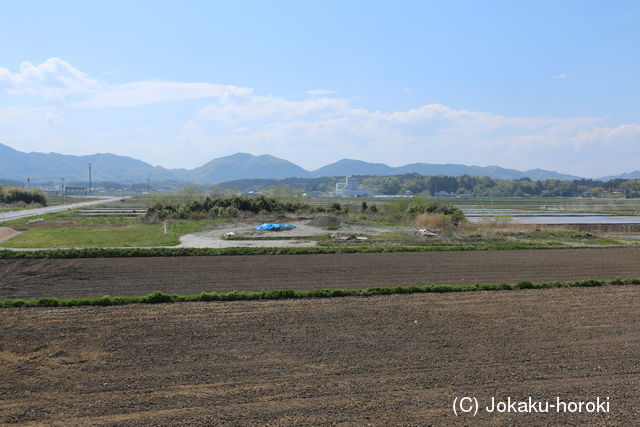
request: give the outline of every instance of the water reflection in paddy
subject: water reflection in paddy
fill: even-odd
[[[539,210],[499,209],[480,209],[464,208],[462,209],[470,222],[479,222],[486,218],[497,217],[509,217],[512,223],[533,224],[633,224],[640,223],[640,216],[628,216],[612,215],[584,212],[574,212]]]

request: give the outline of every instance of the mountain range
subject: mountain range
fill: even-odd
[[[530,178],[534,180],[556,179],[563,180],[579,179],[580,177],[539,169],[521,171],[494,166],[481,167],[456,164],[443,164],[413,163],[398,167],[392,167],[382,163],[372,163],[350,159],[343,159],[310,172],[289,161],[269,155],[256,156],[245,153],[238,153],[212,160],[194,169],[169,169],[159,166],[155,166],[134,158],[106,153],[80,156],[54,153],[27,153],[16,150],[0,143],[0,179],[13,180],[24,182],[28,177],[34,182],[54,181],[64,177],[67,182],[75,181],[88,182],[88,166],[92,164],[92,177],[95,182],[104,181],[129,183],[165,180],[209,184],[241,179],[274,179],[294,177],[307,178],[330,176],[365,175],[397,175],[411,173],[418,173],[424,175],[437,175],[458,176],[467,174],[473,176],[488,176],[495,179],[509,179]],[[640,170],[622,175],[632,177],[640,177]],[[605,177],[611,180],[623,176]]]

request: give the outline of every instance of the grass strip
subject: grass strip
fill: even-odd
[[[489,291],[523,289],[538,289],[568,287],[589,287],[609,285],[640,285],[640,278],[633,278],[621,279],[617,278],[612,280],[596,280],[592,279],[562,282],[558,281],[534,283],[523,281],[513,284],[502,283],[490,284],[460,285],[437,285],[374,287],[361,289],[322,289],[302,290],[280,289],[264,291],[234,291],[225,293],[209,292],[188,295],[170,294],[159,291],[155,291],[145,296],[135,296],[113,297],[109,296],[82,298],[60,298],[46,297],[32,300],[12,299],[0,300],[0,308],[33,307],[109,306],[131,304],[151,304],[202,301],[276,300],[283,299],[324,298],[331,298],[353,296],[367,296],[401,294]]]
[[[566,246],[558,245],[512,242],[491,242],[479,244],[431,246],[325,246],[303,247],[241,247],[219,248],[167,248],[163,247],[155,248],[82,248],[27,250],[21,251],[4,249],[0,250],[0,259],[57,259],[90,258],[152,257],[212,256],[245,255],[283,255],[316,254],[371,253],[402,252],[466,251],[483,250],[513,250],[566,248]]]

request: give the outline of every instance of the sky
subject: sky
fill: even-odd
[[[345,157],[397,166],[417,162],[499,166],[523,170],[542,168],[591,178],[640,170],[640,3],[636,1],[401,1],[157,1],[59,1],[3,2],[0,25],[0,142],[21,151],[54,152],[79,155],[106,152],[129,156],[169,168],[195,168],[212,159],[240,152],[277,155],[312,170]]]

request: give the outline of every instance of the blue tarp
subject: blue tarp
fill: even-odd
[[[266,223],[256,227],[257,230],[266,231],[276,231],[278,230],[293,229],[297,227],[293,225],[278,224]]]

